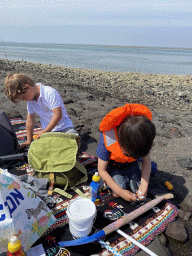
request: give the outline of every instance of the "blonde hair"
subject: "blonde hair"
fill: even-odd
[[[19,73],[20,74],[10,74],[6,77],[5,82],[5,87],[4,92],[8,99],[9,98],[12,102],[16,103],[17,102],[16,100],[17,96],[25,93],[27,89],[26,87],[26,83],[27,84],[34,87],[35,85],[35,84],[31,78],[23,74]]]

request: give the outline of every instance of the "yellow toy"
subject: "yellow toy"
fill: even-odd
[[[34,136],[33,134],[33,139],[35,139],[38,135],[39,134],[35,134]]]
[[[166,186],[168,190],[173,190],[173,186],[170,182],[166,181],[165,183],[165,187]]]

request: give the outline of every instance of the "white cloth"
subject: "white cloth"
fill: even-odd
[[[72,121],[68,115],[65,108],[64,104],[60,95],[55,89],[49,86],[45,86],[40,83],[37,83],[36,86],[40,86],[40,95],[36,102],[35,100],[32,101],[27,101],[27,109],[29,114],[33,114],[35,113],[39,115],[42,128],[43,130],[47,127],[51,120],[53,116],[52,108],[53,109],[59,107],[61,107],[62,111],[62,117],[58,124],[57,125],[52,131],[60,131],[68,127],[73,127],[73,125]]]

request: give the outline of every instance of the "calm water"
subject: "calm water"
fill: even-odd
[[[0,45],[0,58],[6,58],[10,60],[23,60],[31,62],[49,64],[75,68],[83,68],[107,71],[130,72],[165,74],[192,75],[192,49],[184,49],[180,48],[176,49],[170,48],[133,47],[111,46],[76,45],[71,44],[65,45],[28,43],[10,43],[2,42]]]

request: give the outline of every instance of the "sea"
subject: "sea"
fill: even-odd
[[[192,75],[192,48],[187,49],[185,48],[174,48],[152,47],[138,47],[118,46],[96,45],[68,44],[56,44],[34,43],[25,43],[3,42],[0,43],[0,59],[5,59],[19,61],[23,60],[29,62],[56,65],[72,68],[79,68],[99,70],[104,71],[127,72],[136,72],[146,74],[146,73],[155,74],[161,74]]]

